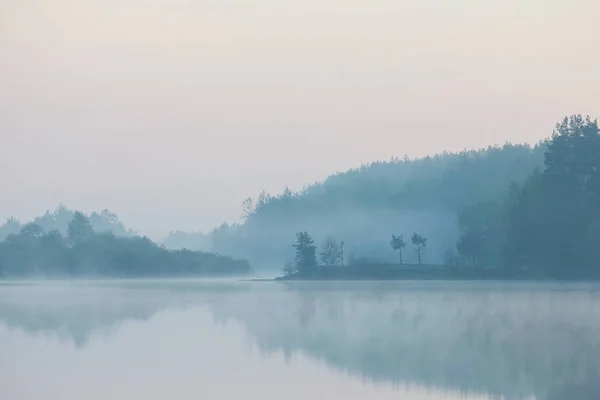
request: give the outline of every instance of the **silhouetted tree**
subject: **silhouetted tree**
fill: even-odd
[[[299,232],[296,234],[297,242],[293,246],[296,250],[296,266],[299,271],[309,269],[317,265],[316,253],[316,247],[314,244],[314,242],[307,232]]]
[[[320,254],[321,262],[326,265],[336,265],[338,262],[341,256],[340,246],[334,238],[334,237],[329,235],[325,239],[322,246],[322,250]]]
[[[34,223],[28,223],[23,227],[21,231],[21,235],[35,237],[39,237],[43,232],[43,228],[40,226]]]
[[[411,237],[411,241],[416,247],[415,251],[417,252],[419,265],[421,265],[421,252],[422,248],[426,247],[428,239],[420,235],[415,232]]]
[[[392,239],[390,243],[390,244],[394,250],[399,250],[400,264],[401,265],[403,264],[402,251],[406,246],[406,243],[403,238],[403,234],[398,235],[400,236],[394,236],[396,235],[392,234]]]
[[[90,238],[94,233],[94,231],[90,223],[88,218],[83,213],[79,212],[75,212],[73,219],[69,223],[67,229],[68,239],[70,243],[75,244],[79,243]]]

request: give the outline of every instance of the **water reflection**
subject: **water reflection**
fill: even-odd
[[[595,399],[600,390],[600,286],[578,284],[422,283],[344,283],[282,284],[226,282],[159,282],[147,281],[64,284],[0,285],[0,324],[35,334],[56,336],[84,348],[93,335],[109,335],[127,320],[146,320],[161,311],[201,306],[207,308],[216,322],[223,324],[230,320],[242,323],[253,343],[265,354],[282,351],[290,356],[294,354],[308,355],[331,367],[372,381],[400,384],[409,383],[446,391],[499,396],[509,399],[537,398],[550,400],[567,399]]]

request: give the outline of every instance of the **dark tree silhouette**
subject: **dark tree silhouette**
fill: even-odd
[[[314,244],[314,242],[307,232],[300,232],[296,234],[297,242],[293,246],[296,250],[296,255],[295,260],[297,269],[300,271],[306,270],[316,266],[317,264],[316,253],[316,247]]]
[[[419,265],[421,265],[421,252],[422,248],[426,247],[428,239],[420,235],[415,232],[411,237],[411,241],[416,247],[415,251],[417,252]]]
[[[390,243],[390,244],[394,250],[399,250],[400,264],[401,265],[403,264],[402,249],[406,247],[406,243],[403,238],[403,234],[398,235],[400,236],[394,236],[396,235],[392,234],[392,239]]]
[[[545,169],[533,173],[530,177],[511,197],[505,243],[503,247],[506,262],[510,265],[525,266],[541,268],[556,276],[600,276],[600,261],[597,250],[600,242],[598,226],[600,226],[600,131],[597,120],[579,115],[575,115],[557,124],[545,155]]]
[[[544,168],[534,169],[522,184],[511,183],[503,197],[492,203],[478,203],[464,208],[459,214],[459,223],[462,233],[456,247],[463,257],[478,263],[516,268],[532,268],[548,276],[559,278],[576,277],[589,278],[600,277],[600,172],[600,130],[597,120],[575,114],[557,124],[550,140],[545,142]]]
[[[43,228],[37,224],[33,223],[29,223],[23,227],[21,231],[21,235],[27,236],[38,237],[42,234],[43,230]]]
[[[75,244],[80,243],[90,238],[94,233],[94,231],[88,217],[84,214],[80,212],[75,212],[72,221],[68,224],[67,231],[68,239],[71,244]]]

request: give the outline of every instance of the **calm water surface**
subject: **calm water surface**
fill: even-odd
[[[220,281],[82,281],[74,282],[14,282],[0,284],[0,400],[161,399],[415,399],[445,400],[456,399],[600,399],[600,286],[596,284],[468,283],[416,282],[382,283],[280,283]]]

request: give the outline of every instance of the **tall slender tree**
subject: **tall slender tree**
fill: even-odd
[[[400,266],[401,264],[402,266],[403,262],[402,250],[406,247],[406,243],[403,238],[403,234],[398,235],[400,236],[394,236],[396,235],[392,234],[392,239],[390,243],[393,249],[399,251]]]
[[[411,237],[411,241],[416,247],[415,251],[417,252],[419,265],[421,265],[421,250],[427,245],[427,241],[428,239],[420,235],[415,232]]]
[[[296,250],[296,255],[295,260],[298,271],[304,271],[312,268],[317,265],[316,252],[316,247],[313,240],[307,232],[299,232],[296,234],[297,240],[293,246]]]

